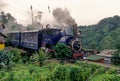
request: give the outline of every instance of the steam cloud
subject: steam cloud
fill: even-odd
[[[64,8],[66,9],[57,8],[53,10],[53,16],[57,22],[58,23],[64,25],[69,25],[67,26],[72,25],[76,24],[75,20],[71,17],[70,12],[69,13],[68,9]]]

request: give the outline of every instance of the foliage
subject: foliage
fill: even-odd
[[[112,63],[116,65],[120,65],[120,44],[117,44],[116,47],[117,47],[117,51],[116,51],[111,55],[113,55],[111,59]]]
[[[30,58],[31,54],[32,53],[28,52],[25,51],[21,53],[22,60],[24,64],[30,62]]]
[[[5,25],[6,23],[5,28],[3,32],[6,34],[11,31],[19,31],[26,28],[23,27],[23,25],[17,23],[15,18],[9,13],[6,13],[3,11],[0,12],[1,22],[3,22]]]
[[[19,49],[15,48],[11,50],[8,50],[4,49],[6,50],[1,50],[0,53],[0,66],[2,66],[4,68],[8,69],[12,66],[13,66],[14,63],[22,63],[21,52]]]
[[[83,81],[88,80],[86,79],[90,76],[91,72],[90,73],[91,70],[87,68],[88,69],[84,68],[83,70],[83,67],[73,66],[72,68],[71,66],[70,73],[70,80],[73,81]]]
[[[18,64],[14,67],[11,68],[14,68],[10,71],[9,72],[7,71],[0,70],[0,81],[87,81],[87,80],[90,81],[120,81],[120,76],[115,73],[115,71],[113,69],[111,70],[106,69],[101,66],[90,64],[82,62],[78,62],[75,64],[71,64],[73,65],[67,64],[68,65],[63,65],[56,63],[51,63],[45,66],[41,67],[37,66],[39,65],[31,64]],[[97,73],[95,75],[91,77],[95,72]],[[100,70],[96,72],[97,69],[98,69]],[[88,80],[88,79],[90,76],[91,78]],[[48,68],[51,67],[51,69]],[[104,73],[103,71],[104,69]]]
[[[5,45],[6,47],[10,46],[10,43],[8,39],[5,40]]]
[[[11,56],[11,59],[13,62],[20,63],[22,62],[21,52],[22,51],[16,48],[13,48],[10,52]]]
[[[7,69],[10,63],[11,59],[9,55],[10,54],[9,51],[5,50],[1,50],[3,51],[0,51],[0,66],[2,66],[2,67]]]
[[[115,74],[103,74],[98,76],[97,76],[90,80],[91,81],[120,81],[120,76]]]
[[[89,49],[96,49],[100,50],[107,49],[115,49],[115,45],[120,41],[120,16],[113,16],[115,17],[110,17],[103,19],[102,20],[98,22],[98,24],[87,26],[79,26],[79,28],[82,32],[82,43],[84,44],[82,44],[84,48]]]
[[[118,73],[116,69],[107,69],[106,74],[117,74]]]
[[[40,66],[44,66],[43,65],[48,58],[48,55],[41,49],[37,52],[36,53],[38,56],[38,61]]]
[[[31,63],[34,63],[38,61],[38,53],[33,54],[31,57],[30,55],[30,59],[29,57]]]
[[[67,45],[60,43],[59,43],[54,47],[55,53],[56,58],[60,58],[62,62],[63,61],[65,60],[63,59],[70,58],[72,57],[72,52],[67,46]]]
[[[3,23],[7,23],[8,21],[7,16],[2,10],[1,15],[2,21]]]
[[[56,68],[54,72],[54,75],[55,81],[69,81],[70,79],[70,68],[66,66],[60,66],[56,67]]]

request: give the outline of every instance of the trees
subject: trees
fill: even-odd
[[[120,44],[117,44],[116,47],[117,47],[117,51],[113,53],[112,60],[111,58],[112,63],[116,65],[120,65]]]
[[[120,16],[115,16],[111,17],[105,18],[100,21],[99,22],[99,23],[95,25],[85,26],[80,26],[79,28],[82,32],[82,43],[84,44],[82,44],[85,49],[96,49],[100,50],[107,49],[115,49],[115,44],[119,42],[120,40]]]
[[[3,11],[1,11],[0,14],[0,22],[3,22],[5,24],[5,28],[3,32],[6,33],[13,31],[20,31],[25,30],[25,28],[22,24],[18,24],[16,20],[10,13],[6,13]]]
[[[15,19],[10,13],[6,13],[3,11],[2,10],[0,14],[1,20],[4,24],[8,23],[8,22],[10,19],[15,20]]]
[[[101,49],[111,49],[115,48],[115,42],[112,38],[112,37],[108,35],[109,36],[104,37],[100,42],[100,45]]]

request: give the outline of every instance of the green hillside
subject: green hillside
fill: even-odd
[[[115,49],[115,45],[120,42],[120,16],[119,16],[115,15],[117,16],[105,18],[98,22],[97,24],[88,26],[79,26],[79,28],[82,32],[82,40],[83,48],[88,49],[96,49],[100,50],[107,49]]]

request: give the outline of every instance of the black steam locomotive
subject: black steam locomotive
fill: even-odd
[[[36,30],[32,31],[27,31],[19,32],[21,31],[17,32],[14,32],[8,33],[8,39],[11,45],[13,45],[17,47],[20,47],[32,50],[38,51],[41,47],[45,47],[50,49],[54,47],[52,46],[55,46],[59,41],[59,43],[63,43],[67,45],[72,48],[73,51],[74,49],[73,58],[74,59],[76,59],[78,57],[83,57],[83,53],[81,51],[81,42],[77,40],[76,39],[75,37],[71,35],[67,35],[66,33],[60,31],[63,31],[60,29],[53,29],[49,28],[47,29],[43,29],[35,31]]]

